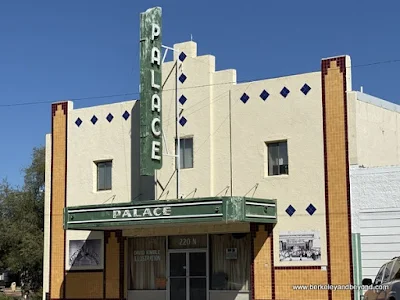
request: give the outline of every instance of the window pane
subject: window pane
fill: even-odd
[[[391,280],[398,279],[400,279],[400,261],[398,258],[395,262],[393,269],[392,268]]]
[[[391,268],[392,268],[394,261],[393,261],[389,263],[388,263],[383,275],[383,283],[385,283],[389,281]]]
[[[279,143],[279,174],[288,174],[288,155],[287,142],[283,142]]]
[[[282,165],[287,165],[288,163],[288,156],[287,143],[285,142],[281,142],[283,143],[279,143],[279,153],[280,159],[279,164]]]
[[[249,290],[250,267],[251,263],[250,252],[250,235],[248,234],[243,235],[241,234],[234,235],[230,234],[225,234],[223,235],[211,235],[211,283],[210,285],[212,290]],[[233,250],[237,250],[234,256],[227,256],[227,249]],[[232,254],[231,250],[228,254]]]
[[[170,253],[170,276],[175,277],[179,277],[186,276],[186,267],[187,269],[186,262],[186,253],[182,252],[184,253]]]
[[[206,276],[206,264],[207,266],[206,259],[206,253],[204,252],[200,252],[196,253],[189,253],[189,266],[190,276]]]
[[[111,163],[107,163],[105,170],[105,189],[110,190],[112,186],[111,187],[112,179],[112,168]]]
[[[132,238],[128,239],[128,255],[129,259],[128,272],[128,288],[135,290],[166,290],[166,237],[146,237],[144,238]]]
[[[277,175],[279,174],[278,165],[278,144],[274,143],[275,144],[269,144],[268,147],[268,175]]]
[[[193,166],[193,139],[191,138],[186,138],[184,139],[180,139],[180,149],[179,153],[180,157],[180,168],[183,169],[188,168],[192,168]]]
[[[190,281],[190,300],[203,300],[207,299],[207,291],[206,278],[191,278]]]
[[[103,163],[99,163],[98,166],[98,190],[104,190],[105,188],[105,167]]]
[[[379,271],[375,279],[374,285],[375,283],[375,285],[381,282],[383,273],[386,266],[385,264]]]
[[[112,161],[106,161],[108,162],[103,162],[97,163],[97,190],[110,190],[112,186],[111,187],[112,181]]]
[[[180,159],[180,168],[185,168],[184,161],[184,148],[185,146],[184,139],[181,139],[180,142],[180,153],[179,151]]]
[[[186,139],[185,141],[184,158],[184,162],[185,168],[192,168],[193,166],[193,139]]]
[[[186,300],[186,278],[170,278],[170,299],[179,300]]]

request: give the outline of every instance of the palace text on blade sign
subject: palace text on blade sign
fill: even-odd
[[[120,210],[113,210],[113,219],[137,218],[145,218],[152,217],[154,218],[166,216],[170,216],[171,214],[171,207],[156,207],[154,208],[140,208]]]
[[[152,142],[151,159],[161,161],[160,149],[161,143],[160,141],[153,140]],[[157,47],[153,46],[151,52],[151,65],[157,64],[160,68],[161,64],[161,50]],[[161,128],[161,121],[159,117],[154,117],[151,123],[151,129],[153,136],[159,138],[161,134],[160,126]],[[161,100],[157,92],[152,95],[151,106],[152,112],[158,112],[159,116],[161,113]],[[156,91],[160,92],[161,88],[161,82],[157,83],[155,81],[155,70],[151,68],[151,87]],[[152,24],[152,29],[151,40],[153,41],[160,36],[161,31],[160,27],[156,24]]]

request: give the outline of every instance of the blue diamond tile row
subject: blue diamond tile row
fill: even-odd
[[[290,216],[292,216],[296,211],[296,209],[291,205],[289,205],[286,210],[286,213]]]
[[[244,92],[240,99],[243,103],[246,103],[248,101],[250,97],[245,93]]]
[[[122,116],[126,121],[130,116],[129,112],[127,111],[125,111]]]
[[[269,96],[270,94],[265,90],[264,89],[260,95],[260,98],[265,101]]]
[[[287,88],[285,87],[281,90],[280,94],[285,98],[287,97],[290,92],[291,91]]]
[[[77,121],[76,119],[75,123],[79,128],[80,126],[81,125],[83,121],[79,118],[77,118]]]
[[[99,118],[95,115],[94,114],[90,120],[90,122],[94,125],[98,122]],[[113,121],[114,117],[110,112],[105,119],[110,123]],[[83,121],[82,119],[78,117],[75,122],[76,126],[79,127],[82,125]],[[130,115],[128,111],[126,111],[122,114],[122,118],[126,120],[130,117]]]
[[[313,215],[317,209],[315,207],[313,204],[309,204],[309,205],[306,209],[307,212],[311,215]]]
[[[182,63],[186,58],[187,57],[186,54],[183,52],[181,52],[179,56],[179,59]]]
[[[306,95],[310,92],[311,88],[308,84],[304,84],[300,90],[304,95]],[[289,95],[290,91],[287,87],[283,87],[281,91],[280,90],[280,95],[285,98]],[[259,96],[265,102],[270,95],[270,94],[264,89]],[[240,99],[243,103],[247,103],[250,98],[249,94],[243,93]]]
[[[113,119],[114,118],[112,114],[110,113],[109,113],[106,119],[109,121],[107,122],[111,122]]]
[[[94,114],[92,118],[91,117],[91,122],[92,122],[94,126],[98,120],[98,119]]]
[[[179,122],[182,127],[185,126],[186,122],[187,124],[187,119],[183,116],[182,116],[179,121]]]
[[[312,216],[316,211],[317,210],[315,206],[314,205],[310,203],[306,209],[307,213]],[[296,209],[291,205],[290,205],[285,209],[287,210],[285,210],[288,215],[291,216],[296,212]]]
[[[186,81],[187,77],[186,75],[182,73],[179,77],[179,80],[182,84]]]
[[[183,95],[179,98],[179,102],[183,105],[187,100],[187,98]]]
[[[302,88],[300,89],[303,94],[306,95],[308,94],[311,89],[311,88],[308,84],[304,84]]]

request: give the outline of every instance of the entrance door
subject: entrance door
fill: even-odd
[[[199,251],[191,250],[193,251],[175,252],[169,252],[169,290],[170,300],[207,300],[207,262],[206,251]]]

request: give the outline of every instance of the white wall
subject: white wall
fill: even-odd
[[[249,84],[244,83],[233,88],[232,97],[232,132],[233,154],[233,187],[234,195],[242,196],[249,192],[248,196],[277,199],[277,206],[278,222],[274,229],[274,235],[278,236],[280,232],[299,230],[303,231],[316,230],[320,233],[322,245],[322,262],[308,262],[308,264],[327,264],[326,249],[324,179],[323,124],[322,119],[321,78],[320,73],[316,72],[260,81]],[[289,175],[275,176],[268,176],[267,169],[267,149],[265,142],[288,140]],[[275,259],[275,265],[293,264],[293,262],[279,262],[279,241],[277,237],[274,241]],[[305,210],[311,202],[318,210],[311,217]],[[306,83],[311,87],[311,91],[306,96],[299,90]],[[251,97],[245,105],[239,100],[244,91]],[[290,204],[297,210],[291,218],[285,211]],[[279,94],[283,87],[289,88],[290,92],[286,99]],[[264,102],[259,96],[264,89],[270,94],[269,98]],[[219,174],[228,173],[229,167],[219,168]],[[258,182],[257,192],[250,191]]]
[[[178,96],[185,95],[188,100],[182,107],[184,117],[189,121],[183,127],[179,125],[181,137],[190,136],[194,137],[194,168],[181,170],[181,194],[188,197],[204,197],[224,195],[224,188],[229,196],[232,188],[233,195],[277,199],[279,222],[275,228],[275,235],[281,231],[302,230],[316,230],[320,232],[323,254],[321,263],[326,264],[326,247],[324,190],[321,79],[320,72],[316,72],[247,83],[236,84],[236,70],[215,70],[215,57],[210,55],[197,56],[197,46],[193,41],[173,46],[184,51],[187,57],[179,69],[179,74],[184,73],[187,77],[186,82],[178,84]],[[136,198],[140,191],[138,161],[138,123],[133,122],[133,116],[126,122],[121,116],[125,110],[130,112],[135,105],[134,101],[125,102],[73,110],[69,113],[68,136],[68,176],[67,201],[69,206],[88,205],[116,202],[128,202]],[[163,127],[169,152],[174,154],[175,138],[175,83],[173,75],[165,83],[163,94]],[[267,148],[265,143],[283,139],[288,140],[289,158],[289,176],[267,176]],[[99,192],[95,191],[96,181],[94,160],[113,159],[113,187],[111,191]],[[175,170],[175,158],[164,156],[163,167],[157,174],[157,178],[165,187]],[[175,175],[160,199],[177,199]],[[170,72],[174,62],[166,62],[163,66],[163,80]],[[231,186],[230,169],[230,141],[232,137],[233,189]],[[318,209],[312,217],[306,212],[306,208],[311,202]],[[285,209],[292,204],[297,212],[291,217],[287,216]],[[281,97],[280,92],[284,86],[291,91],[287,98]],[[300,90],[305,83],[312,88],[306,96]],[[259,96],[264,89],[271,95],[264,102]],[[239,99],[244,92],[251,97],[246,104]],[[94,114],[99,118],[95,126],[89,121]],[[110,124],[106,119],[109,112],[115,116]],[[84,121],[79,128],[75,122],[78,117]],[[160,197],[162,189],[158,188],[156,199]],[[254,194],[252,189],[258,182],[258,188]],[[274,248],[278,255],[278,238]],[[277,254],[275,265],[281,265]],[[230,120],[232,128],[232,136],[230,134]],[[155,199],[150,196],[141,199]]]
[[[384,166],[396,165],[400,164],[400,106],[369,95],[357,92],[356,110],[357,118],[356,122],[357,124],[357,164],[367,167]]]
[[[388,208],[386,209],[378,208],[371,210],[361,210],[360,213],[361,249],[362,269],[362,278],[370,278],[374,280],[380,268],[394,257],[398,257],[400,252],[400,208]]]
[[[399,184],[400,180],[400,166],[381,167],[369,168],[361,168],[357,166],[353,166],[350,170],[352,215],[352,229],[353,233],[360,233],[361,262],[362,266],[362,278],[366,277],[374,279],[379,268],[386,262],[400,253],[400,188]]]
[[[68,124],[68,145],[67,162],[68,166],[67,177],[67,206],[91,205],[107,203],[129,202],[140,193],[137,174],[138,170],[138,160],[132,160],[132,156],[137,147],[132,147],[131,140],[139,139],[132,124],[138,120],[138,114],[132,115],[132,111],[135,105],[135,101],[130,101],[121,103],[70,110]],[[108,191],[97,191],[96,170],[95,160],[113,160],[112,169],[112,189]],[[111,122],[107,122],[106,117],[110,113],[115,117]],[[131,116],[126,120],[121,117],[127,110]],[[94,126],[90,120],[94,115],[99,119]],[[74,123],[79,117],[83,122],[79,127]]]
[[[182,94],[189,100],[182,106],[183,110],[182,116],[186,118],[188,122],[183,127],[179,124],[180,136],[183,137],[194,136],[194,168],[186,169],[182,169],[180,173],[181,190],[181,194],[191,197],[205,197],[213,195],[210,182],[211,178],[211,148],[210,133],[212,132],[211,115],[211,111],[214,106],[210,105],[212,101],[211,86],[213,73],[215,70],[215,57],[209,55],[201,56],[197,56],[197,45],[193,42],[174,45],[174,48],[179,49],[184,51],[187,57],[183,63],[178,76],[182,73],[188,77],[184,83],[178,82],[178,99]],[[175,83],[174,76],[171,76],[164,86],[162,108],[163,129],[167,139],[167,147],[171,154],[174,154],[175,140]],[[159,180],[165,186],[171,177],[175,170],[175,158],[163,156],[163,169],[156,173]],[[174,175],[161,199],[176,199],[179,195],[176,194],[176,181]],[[173,62],[166,62],[163,66],[163,77],[165,81],[169,72],[173,65]],[[157,196],[161,196],[161,189],[158,189]],[[175,57],[181,53],[178,51],[175,55]],[[193,192],[197,187],[195,195]]]
[[[49,292],[49,280],[50,271],[49,273],[50,257],[50,209],[51,187],[51,151],[52,147],[51,142],[51,134],[47,134],[45,141],[45,189],[44,218],[44,238],[43,261],[43,299],[45,299],[45,295]]]
[[[129,202],[141,199],[154,199],[154,186],[152,181],[140,182],[139,171],[139,104],[136,100],[112,104],[71,110],[69,114],[68,125],[68,143],[67,162],[68,166],[67,177],[67,206],[94,205],[99,204]],[[112,189],[108,191],[97,191],[97,171],[95,162],[101,160],[112,160]],[[67,231],[66,240],[66,269],[69,270],[69,246],[70,240],[103,239],[102,232],[80,231]],[[93,125],[90,120],[95,115],[99,120]],[[78,127],[75,123],[78,117],[84,122]],[[130,115],[126,121],[122,116],[126,110]],[[110,112],[114,117],[110,123],[106,118]]]
[[[360,209],[396,208],[400,208],[400,184],[400,166],[379,167],[371,168],[361,168],[357,166],[353,166],[350,168],[350,172],[352,215],[352,233],[360,233],[359,215]]]
[[[179,83],[178,97],[184,94],[188,100],[183,106],[183,115],[188,121],[184,127],[180,126],[181,136],[194,136],[194,168],[181,170],[181,193],[193,198],[193,191],[197,190],[195,197],[230,194],[231,183],[230,174],[230,99],[231,103],[233,168],[233,195],[278,199],[278,217],[280,221],[275,228],[275,234],[289,230],[318,230],[321,235],[323,253],[322,264],[326,264],[326,251],[323,157],[322,105],[321,90],[321,74],[317,72],[247,83],[236,84],[236,70],[215,70],[215,57],[209,55],[197,56],[196,43],[190,42],[173,46],[185,51],[187,57],[180,68],[188,78],[183,84]],[[266,151],[265,143],[287,138],[289,150],[289,176],[267,176]],[[170,153],[174,148],[174,80],[169,80],[164,87],[163,98],[163,128],[166,134]],[[164,166],[157,176],[161,183],[165,184],[174,172],[174,159],[164,157]],[[173,199],[177,197],[174,177],[160,199]],[[304,210],[311,203],[318,209],[312,217]],[[297,211],[291,218],[285,211],[290,203]],[[279,93],[284,86],[291,90],[287,98],[283,98]],[[305,96],[300,90],[306,82],[312,90]],[[259,96],[264,89],[271,95],[264,102]],[[250,96],[249,101],[245,104],[239,99],[244,92]],[[165,63],[163,73],[169,73],[173,63]],[[252,188],[259,182],[258,190],[253,194]],[[276,241],[275,248],[277,254],[279,249]],[[281,264],[277,257],[276,265]]]

